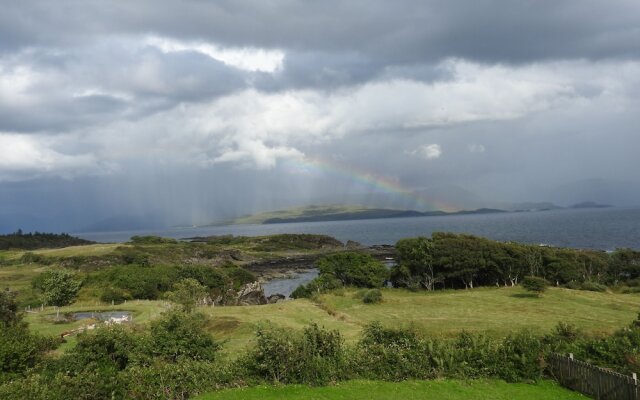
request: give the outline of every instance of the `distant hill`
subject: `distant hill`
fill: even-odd
[[[595,202],[589,201],[584,201],[586,202],[582,202],[571,205],[569,208],[575,209],[592,208],[608,208],[613,206],[605,204],[600,204]]]
[[[359,206],[340,206],[336,205],[322,206],[315,205],[311,206],[295,208],[284,210],[265,212],[241,217],[234,220],[225,221],[215,225],[226,224],[270,224],[285,223],[308,222],[352,220],[394,218],[432,216],[459,215],[462,214],[482,214],[507,212],[503,210],[486,208],[474,210],[467,210],[450,213],[439,211],[433,211],[423,212],[412,210],[389,209],[383,208],[370,208]]]
[[[562,209],[562,207],[550,202],[524,202],[522,203],[512,203],[504,206],[503,208],[510,211],[542,211]]]

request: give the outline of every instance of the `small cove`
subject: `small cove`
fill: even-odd
[[[262,284],[264,292],[267,297],[274,294],[281,294],[289,298],[291,294],[299,285],[306,284],[318,276],[319,272],[317,268],[311,268],[309,269],[296,272],[292,277],[280,278],[273,279]]]

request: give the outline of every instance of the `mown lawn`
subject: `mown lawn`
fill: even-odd
[[[563,388],[550,381],[543,381],[536,384],[512,384],[494,380],[467,381],[447,380],[437,380],[433,381],[409,381],[398,383],[367,381],[350,381],[327,387],[312,387],[296,385],[276,387],[268,386],[243,389],[231,389],[210,393],[196,398],[200,400],[239,400],[298,399],[321,400],[351,400],[426,399],[460,400],[475,399],[510,400],[555,400],[586,399],[586,397]]]

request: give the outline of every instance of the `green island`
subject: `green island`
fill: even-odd
[[[499,209],[487,208],[482,208],[474,210],[464,210],[448,212],[442,211],[421,211],[400,209],[378,208],[373,208],[356,205],[312,205],[301,207],[295,207],[283,210],[270,211],[247,215],[232,219],[206,225],[204,226],[243,224],[267,224],[334,221],[373,219],[398,218],[458,215],[498,213],[504,213],[509,211]]]
[[[0,243],[12,243],[0,251],[0,397],[8,399],[119,398],[314,398],[323,399],[356,398],[499,398],[512,399],[581,398],[552,381],[547,362],[551,353],[571,353],[581,360],[625,374],[640,372],[640,252],[628,248],[607,252],[499,242],[468,235],[445,233],[401,240],[394,246],[365,246],[320,235],[287,234],[256,237],[215,236],[180,240],[140,235],[125,243],[105,244],[72,241],[68,235],[14,233],[0,238]],[[289,299],[276,295],[266,296],[260,283],[289,277],[315,267],[319,276],[297,287]]]
[[[375,208],[358,205],[312,205],[288,208],[282,210],[268,211],[245,215],[235,218],[211,223],[203,226],[246,224],[267,224],[336,221],[372,219],[419,217],[448,216],[478,214],[490,214],[516,212],[533,212],[566,209],[551,203],[522,203],[520,204],[507,204],[500,207],[504,208],[492,208],[486,207],[474,209],[451,211],[434,210],[430,211],[421,211],[406,209],[384,208]],[[599,208],[607,208],[613,206],[589,202],[583,202],[566,207],[570,209]]]

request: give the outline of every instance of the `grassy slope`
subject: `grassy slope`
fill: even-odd
[[[640,295],[603,293],[557,289],[551,289],[541,298],[528,297],[520,288],[483,288],[467,291],[452,291],[429,293],[416,293],[395,289],[383,290],[384,302],[376,305],[366,305],[353,298],[354,291],[347,291],[343,296],[323,295],[319,304],[306,300],[298,300],[262,306],[228,307],[200,307],[199,311],[211,316],[210,329],[216,338],[226,340],[225,349],[232,354],[243,349],[252,342],[256,326],[267,321],[279,326],[294,329],[301,329],[313,321],[329,329],[339,329],[347,341],[356,341],[364,324],[377,320],[388,326],[414,326],[425,334],[446,337],[463,330],[484,332],[491,335],[504,335],[527,327],[541,333],[549,332],[561,321],[571,323],[589,332],[596,333],[610,332],[627,325],[635,318],[640,308]],[[132,301],[122,305],[108,306],[93,302],[61,308],[61,312],[115,310],[127,310],[133,312],[136,323],[144,323],[157,316],[167,305],[160,301]],[[32,313],[27,315],[27,320],[35,331],[47,334],[57,334],[77,327],[80,323],[52,324],[51,319],[55,312],[53,308],[47,308],[44,313]]]
[[[252,340],[255,325],[265,320],[287,328],[300,329],[312,321],[331,329],[339,329],[347,341],[357,340],[363,325],[377,320],[388,326],[414,326],[425,334],[439,336],[450,336],[462,330],[481,331],[491,335],[503,335],[526,328],[542,333],[550,332],[560,321],[571,323],[591,333],[611,332],[627,325],[635,318],[640,308],[640,295],[601,293],[552,288],[540,298],[530,297],[520,288],[480,288],[482,289],[427,293],[423,292],[415,293],[404,290],[390,289],[383,290],[384,302],[376,305],[366,305],[353,297],[354,291],[346,291],[343,297],[331,294],[322,296],[320,304],[305,300],[299,300],[264,306],[206,308],[201,310],[212,317],[212,330],[217,337],[229,340],[227,348],[233,351],[239,350]]]
[[[10,265],[0,265],[0,289],[8,287],[21,293],[19,300],[25,303],[39,304],[37,297],[31,288],[31,283],[34,277],[53,267],[36,264],[14,264]],[[0,251],[0,259],[13,260],[17,260],[28,252],[54,257],[91,256],[100,256],[110,254],[119,246],[128,246],[121,244],[94,244],[96,245],[77,246],[55,249],[45,249],[29,251]]]
[[[541,400],[586,399],[586,397],[562,388],[550,382],[545,381],[534,384],[510,384],[500,381],[485,380],[474,381],[438,380],[436,381],[410,381],[399,383],[360,381],[345,382],[335,386],[315,388],[297,385],[277,387],[262,387],[243,389],[231,389],[212,393],[199,397],[200,400],[271,399],[291,399],[334,400],[351,399],[355,400],[420,399],[445,399],[450,400],[475,399],[520,400],[530,399]]]
[[[237,354],[253,342],[255,327],[267,320],[276,325],[292,329],[300,329],[313,322],[330,329],[339,329],[348,342],[356,341],[364,324],[377,320],[388,326],[407,326],[412,324],[425,334],[437,336],[450,336],[462,330],[481,331],[491,335],[504,335],[527,327],[541,334],[551,331],[561,321],[574,324],[591,333],[611,332],[627,325],[635,318],[640,308],[640,295],[587,292],[552,288],[540,298],[528,297],[521,288],[483,288],[479,289],[429,293],[421,292],[417,293],[396,289],[383,290],[384,303],[366,306],[352,296],[356,291],[347,291],[341,296],[332,294],[322,296],[319,304],[304,299],[262,306],[228,307],[202,307],[197,310],[210,316],[209,328],[216,339],[226,340],[224,347],[229,355]],[[133,313],[135,322],[144,323],[157,316],[166,307],[166,303],[159,301],[131,301],[126,304],[111,306],[97,304],[93,302],[61,308],[61,312],[115,310],[127,310]],[[54,308],[47,308],[44,313],[31,313],[26,316],[34,331],[49,334],[58,334],[76,327],[81,323],[53,324],[50,319],[55,313]]]

